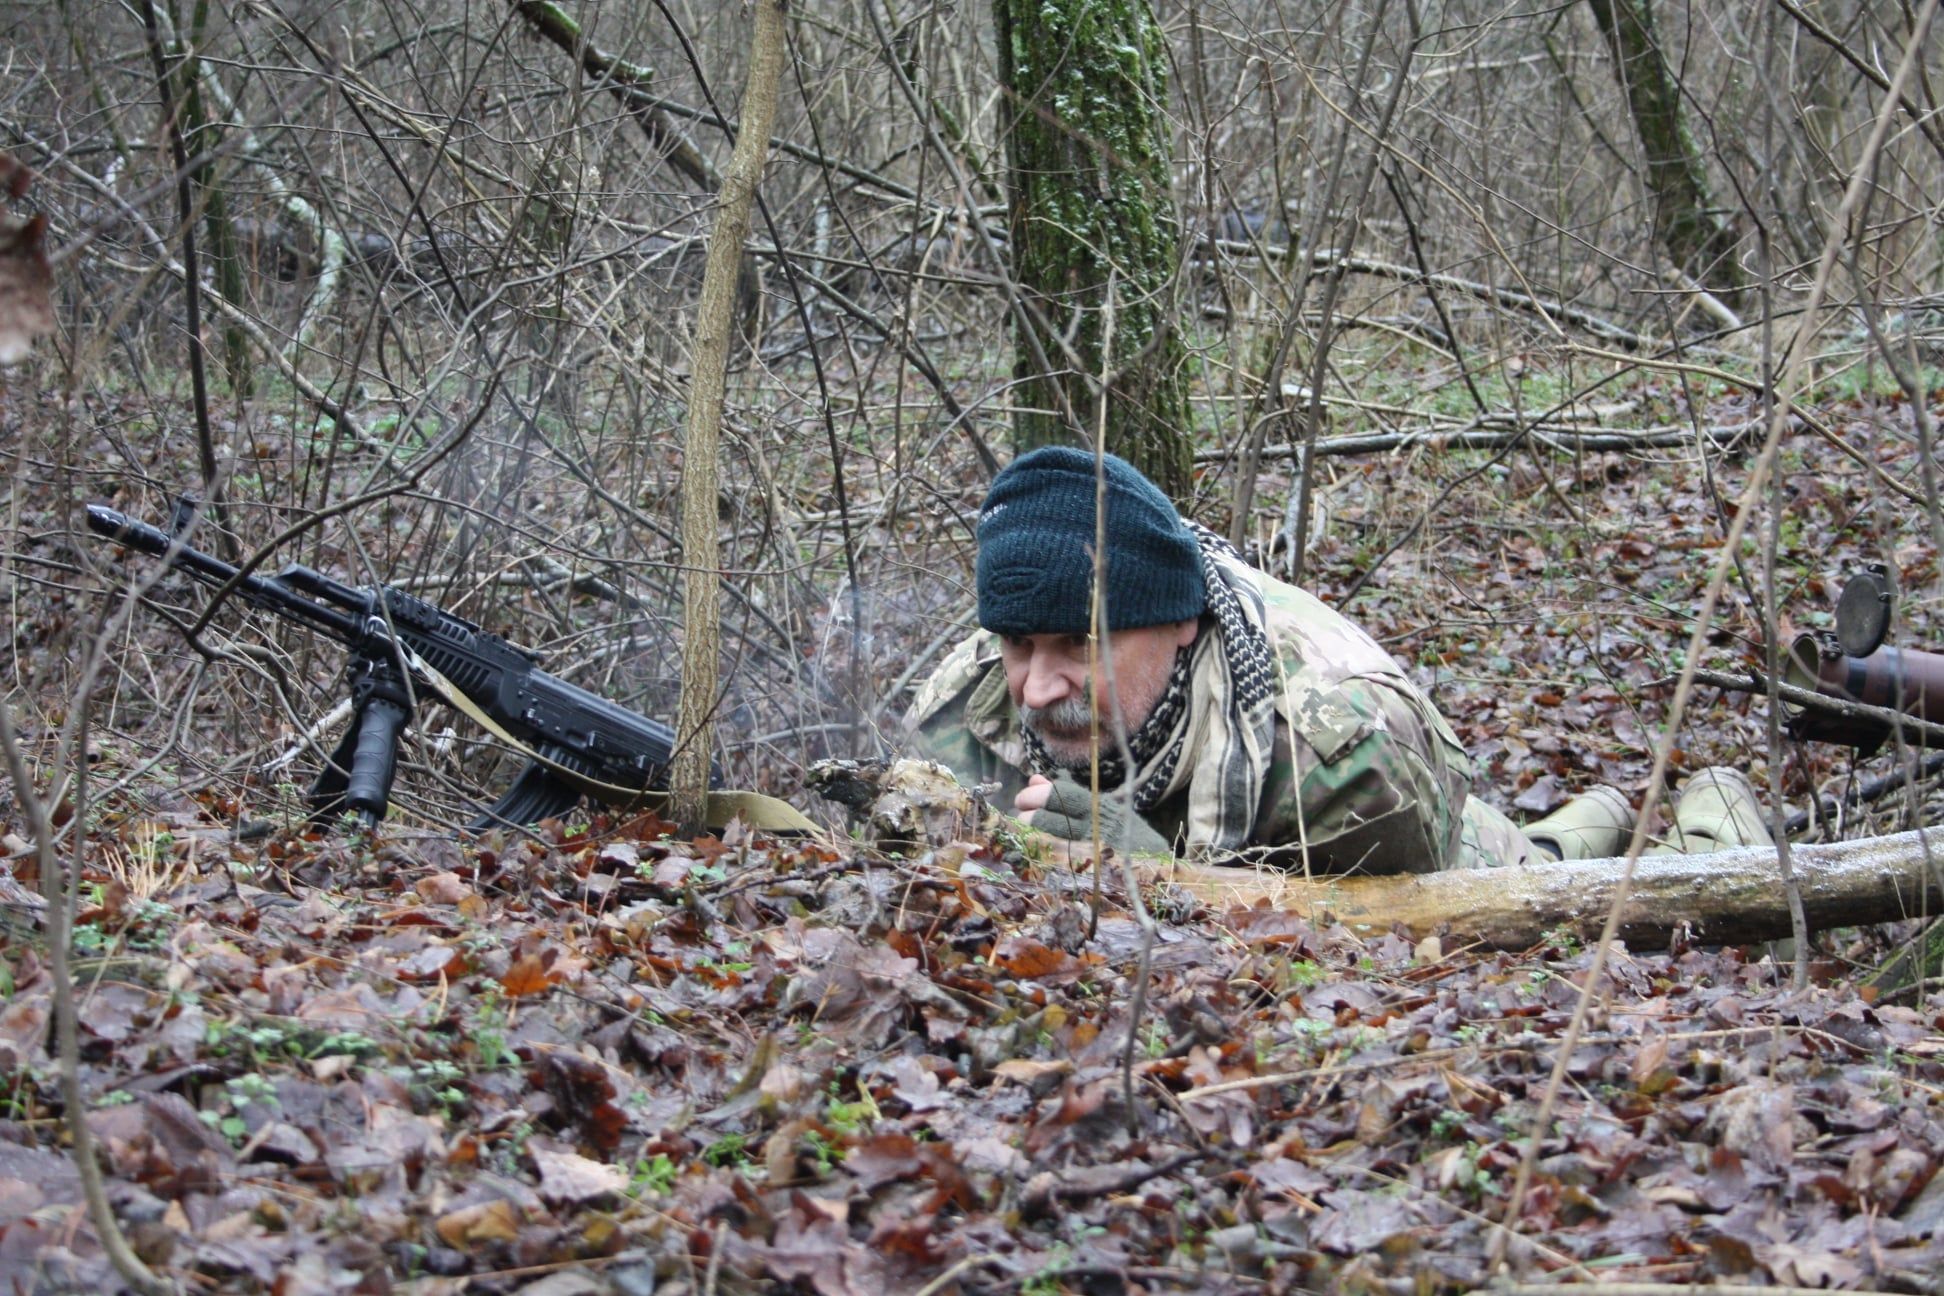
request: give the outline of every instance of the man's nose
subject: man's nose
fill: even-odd
[[[1027,674],[1020,701],[1026,706],[1040,708],[1055,705],[1073,695],[1077,688],[1077,680],[1067,662],[1056,654],[1035,651],[1029,661]]]

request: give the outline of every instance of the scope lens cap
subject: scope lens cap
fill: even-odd
[[[1839,597],[1836,615],[1837,638],[1845,653],[1854,657],[1868,657],[1880,647],[1887,633],[1892,605],[1892,596],[1886,571],[1873,564],[1849,578]]]

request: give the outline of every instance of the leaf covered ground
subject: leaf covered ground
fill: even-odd
[[[146,1260],[200,1290],[646,1292],[1460,1291],[1486,1282],[1495,1232],[1591,955],[1569,938],[1518,954],[1355,935],[1271,910],[1165,912],[1135,1016],[1142,938],[1111,873],[1096,927],[1086,878],[986,839],[899,855],[739,837],[680,840],[651,818],[504,837],[290,835],[238,841],[189,803],[170,816],[100,827],[96,858],[141,851],[169,865],[144,899],[102,876],[83,917],[82,1077],[113,1203]],[[1689,948],[1617,953],[1567,1075],[1506,1255],[1515,1273],[1561,1281],[1731,1282],[1926,1292],[1944,1271],[1944,996],[1887,1000],[1840,983],[1797,994],[1760,951]],[[7,1119],[0,1126],[0,1268],[16,1290],[114,1290],[62,1142],[49,1056],[49,976],[29,942],[6,949],[11,992],[0,1021]]]
[[[1143,975],[1141,932],[1111,872],[1096,926],[1087,881],[987,837],[893,854],[857,840],[678,839],[652,818],[549,825],[538,834],[471,837],[427,826],[441,775],[422,747],[408,753],[395,822],[374,838],[304,830],[260,762],[294,743],[296,722],[227,673],[210,699],[169,626],[144,614],[133,623],[90,747],[101,795],[79,836],[82,1085],[114,1206],[142,1257],[195,1291],[875,1292],[1462,1291],[1504,1274],[1528,1281],[1944,1291],[1944,998],[1935,982],[1867,979],[1917,928],[1820,936],[1813,989],[1797,994],[1764,949],[1616,950],[1546,1126],[1537,1117],[1592,955],[1568,933],[1524,952],[1378,938],[1268,910],[1209,912],[1154,894],[1160,936]],[[1639,794],[1745,455],[1441,452],[1424,446],[1322,465],[1329,511],[1304,581],[1374,631],[1431,687],[1478,762],[1477,794],[1530,818],[1594,781]],[[1821,412],[1835,439],[1798,427],[1778,463],[1789,505],[1776,537],[1785,629],[1826,623],[1844,572],[1867,559],[1894,564],[1905,642],[1936,642],[1937,553],[1924,516],[1885,487],[1921,474],[1909,412],[1892,399]],[[1,896],[0,1291],[117,1290],[79,1196],[54,1069],[44,934],[27,895]],[[870,655],[825,664],[828,634],[807,655],[811,673],[907,677],[955,633],[931,613],[966,571],[962,512],[912,516],[878,594],[926,613],[877,625]],[[64,574],[93,554],[52,509],[29,516],[24,550],[54,576],[24,589],[11,647],[25,673],[56,683],[104,601]],[[1737,763],[1766,786],[1768,744],[1761,703],[1703,690],[1676,738],[1675,770]],[[1759,619],[1738,572],[1707,641],[1707,665],[1743,670],[1759,660]],[[1791,804],[1848,790],[1861,766],[1828,746],[1789,745],[1780,773]],[[1630,421],[1745,422],[1731,398],[1690,410],[1669,392],[1641,389]],[[1852,836],[1936,820],[1921,797],[1892,797],[1841,830]],[[68,695],[50,685],[20,717],[31,750],[48,749]],[[801,757],[737,770],[804,804]],[[762,731],[769,676],[749,666],[731,684]],[[335,657],[302,658],[319,712],[337,688]],[[1504,1234],[1521,1156],[1536,1135],[1535,1171]],[[31,854],[16,818],[4,846],[22,882]],[[202,593],[163,586],[156,597],[195,612]],[[1275,561],[1266,514],[1251,551]],[[975,472],[952,495],[976,503]]]

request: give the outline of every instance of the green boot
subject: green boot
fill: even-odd
[[[1730,767],[1707,767],[1691,775],[1676,801],[1673,826],[1665,849],[1671,853],[1697,854],[1746,846],[1773,846],[1773,839],[1766,824],[1764,812],[1746,775]]]
[[[1557,860],[1608,858],[1623,853],[1634,829],[1635,814],[1626,796],[1614,788],[1598,784],[1549,815],[1524,828],[1525,835],[1540,855]]]

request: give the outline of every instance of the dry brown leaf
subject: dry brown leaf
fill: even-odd
[[[1064,1059],[1044,1061],[1027,1059],[1008,1059],[998,1064],[993,1071],[997,1077],[1032,1088],[1047,1078],[1061,1076],[1071,1073],[1074,1068],[1072,1061]]]
[[[457,906],[474,893],[457,874],[447,871],[441,871],[421,879],[413,885],[415,893],[428,904],[448,905]]]
[[[538,1190],[543,1198],[556,1203],[576,1204],[596,1198],[624,1192],[629,1178],[619,1167],[591,1159],[570,1151],[558,1151],[535,1147],[530,1150],[539,1178]]]
[[[51,298],[52,276],[42,244],[47,219],[44,213],[24,220],[0,214],[0,367],[15,365],[29,356],[35,338],[54,329],[54,317]]]
[[[518,1236],[519,1216],[514,1204],[505,1198],[458,1208],[440,1217],[434,1227],[440,1238],[453,1248],[463,1250],[486,1242],[511,1242]]]
[[[507,996],[516,998],[542,993],[565,979],[557,967],[560,951],[551,947],[536,953],[524,954],[517,958],[501,978],[501,985]]]

